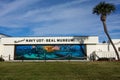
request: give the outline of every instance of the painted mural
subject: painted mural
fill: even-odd
[[[69,60],[67,59],[78,60],[83,59],[84,56],[85,58],[85,46],[83,45],[16,45],[15,48],[15,60]]]

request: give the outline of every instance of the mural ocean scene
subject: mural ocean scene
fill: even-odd
[[[78,60],[83,59],[84,56],[85,58],[85,46],[83,45],[16,45],[15,50],[15,60],[69,60],[67,59]]]

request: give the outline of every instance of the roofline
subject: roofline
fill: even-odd
[[[77,36],[67,35],[69,36],[65,35],[66,36],[62,35],[57,35],[59,36],[55,35],[57,36],[11,36],[14,37],[99,37],[94,35],[90,36]]]
[[[0,33],[0,35],[3,35],[8,37],[12,37],[12,36],[2,33]]]

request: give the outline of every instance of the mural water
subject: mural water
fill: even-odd
[[[84,56],[85,58],[85,46],[83,45],[16,45],[15,48],[15,60],[69,60],[67,59],[78,60],[83,59]]]

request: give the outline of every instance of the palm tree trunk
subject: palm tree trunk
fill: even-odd
[[[117,50],[112,40],[111,39],[110,35],[109,35],[107,30],[106,21],[102,21],[104,29],[104,31],[108,38],[111,44],[112,45],[117,56],[117,59],[120,60],[120,58]]]

